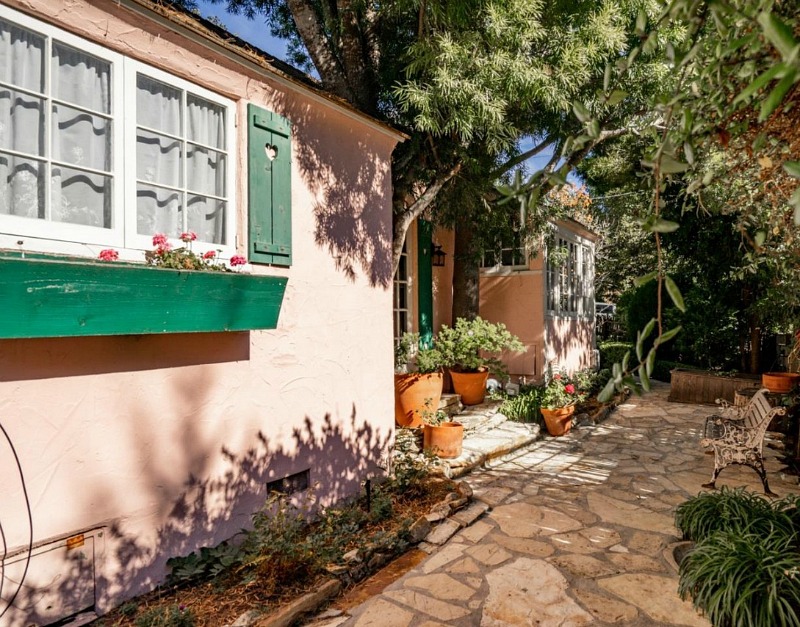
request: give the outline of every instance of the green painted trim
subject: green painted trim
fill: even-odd
[[[419,219],[417,231],[417,248],[418,254],[417,273],[418,295],[418,324],[421,344],[427,347],[432,346],[433,334],[433,286],[431,252],[432,244],[432,223]]]
[[[276,328],[287,282],[287,278],[260,276],[230,272],[183,271],[112,262],[107,263],[56,258],[46,259],[5,255],[0,258],[0,338],[21,338],[233,331]]]
[[[248,107],[248,213],[249,228],[248,260],[252,262],[285,266],[292,266],[291,181],[291,124],[286,118],[250,103]]]

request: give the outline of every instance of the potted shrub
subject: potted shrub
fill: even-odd
[[[424,425],[423,438],[423,449],[442,458],[455,458],[461,455],[463,442],[463,424],[456,422],[450,421],[446,413],[440,410],[432,411],[429,404],[423,414]]]
[[[568,378],[560,374],[555,374],[550,379],[543,391],[541,399],[541,412],[550,435],[557,436],[565,435],[571,428],[573,415],[576,403],[585,399],[586,395]]]
[[[500,352],[507,350],[521,352],[526,349],[518,338],[509,332],[503,323],[491,323],[478,317],[473,320],[459,318],[453,327],[444,326],[437,336],[436,345],[442,356],[444,364],[450,372],[455,392],[461,395],[462,402],[466,405],[474,405],[483,402],[486,390],[486,382],[490,372],[500,376],[507,375],[507,369],[498,357]]]
[[[420,346],[418,333],[405,333],[395,346],[395,414],[397,426],[417,429],[423,426],[423,414],[427,407],[438,408],[443,388],[442,359],[440,352],[436,348]]]

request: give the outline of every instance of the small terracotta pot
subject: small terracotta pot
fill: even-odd
[[[418,428],[423,426],[422,412],[429,410],[433,415],[437,411],[442,393],[443,373],[423,373],[395,374],[395,416],[397,425],[401,427]]]
[[[456,422],[445,422],[440,425],[435,426],[429,425],[424,425],[424,440],[423,447],[426,451],[430,451],[442,458],[454,458],[459,456],[462,451],[463,437],[463,425]]]
[[[762,374],[762,385],[774,393],[789,393],[800,381],[800,374],[787,372],[769,372]]]
[[[572,416],[575,409],[574,405],[572,406],[564,407],[551,410],[542,407],[540,410],[544,418],[548,432],[553,436],[560,436],[565,434],[570,431],[572,424]]]
[[[455,393],[461,395],[461,402],[465,405],[474,405],[482,403],[485,397],[486,391],[486,384],[489,374],[488,370],[481,372],[460,372],[449,370]]]

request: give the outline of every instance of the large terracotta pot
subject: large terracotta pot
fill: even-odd
[[[548,432],[553,436],[560,436],[565,434],[570,431],[572,424],[572,416],[575,409],[574,405],[565,407],[550,410],[542,407],[540,410],[544,418]]]
[[[401,427],[418,428],[423,426],[423,412],[427,410],[433,414],[437,411],[441,397],[443,384],[443,376],[441,372],[420,374],[422,373],[395,374],[395,416],[397,425]]]
[[[453,458],[461,456],[463,440],[463,425],[456,422],[445,422],[437,426],[427,425],[424,426],[424,435],[423,446],[424,450],[432,452],[442,458]]]
[[[461,402],[465,405],[474,405],[482,403],[485,397],[486,389],[486,384],[489,374],[488,370],[481,372],[460,372],[449,370],[455,393],[461,395]]]
[[[789,393],[800,381],[800,374],[787,372],[770,372],[762,374],[762,385],[767,388],[773,393]]]

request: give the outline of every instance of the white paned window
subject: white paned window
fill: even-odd
[[[594,279],[593,248],[586,243],[556,235],[553,248],[548,252],[546,274],[546,309],[549,314],[555,316],[581,317],[590,318],[594,316]]]
[[[410,330],[410,290],[409,257],[406,243],[404,243],[398,267],[394,277],[393,287],[394,297],[393,309],[394,325],[394,335],[395,339],[399,339],[402,335]]]
[[[527,251],[520,227],[522,219],[521,214],[513,214],[510,235],[498,238],[494,248],[485,252],[481,261],[482,270],[503,269],[528,269],[528,256]]]
[[[26,249],[93,255],[100,246],[127,249],[131,258],[150,247],[152,235],[159,232],[177,240],[182,232],[192,230],[198,235],[198,249],[233,249],[233,176],[231,159],[234,103],[211,92],[4,7],[0,6],[0,246],[23,237]]]

